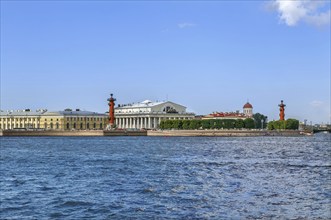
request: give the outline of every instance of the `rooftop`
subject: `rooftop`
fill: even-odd
[[[143,108],[156,106],[162,104],[169,102],[171,101],[158,101],[154,102],[150,100],[146,100],[141,102],[136,103],[126,104],[119,104],[117,108],[116,106],[117,110],[119,108]],[[178,103],[177,105],[179,105]]]
[[[75,110],[67,109],[63,111],[49,111],[46,109],[38,109],[34,111],[29,109],[24,109],[26,110],[5,110],[7,111],[0,110],[0,116],[63,116],[67,115],[80,116],[103,116],[107,114],[103,113],[100,113],[88,111],[82,111],[78,109]]]

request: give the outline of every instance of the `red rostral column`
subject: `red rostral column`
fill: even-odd
[[[110,94],[111,97],[106,100],[109,101],[109,122],[110,126],[113,126],[114,124],[115,118],[114,113],[114,109],[115,103],[113,103],[117,100],[114,98],[113,99],[113,94]]]
[[[283,104],[283,100],[281,100],[281,104],[277,105],[280,107],[280,112],[279,117],[280,115],[280,121],[284,121],[285,119],[285,106],[287,105]]]

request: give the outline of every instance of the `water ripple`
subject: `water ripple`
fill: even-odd
[[[331,190],[330,135],[317,135],[313,137],[258,137],[234,138],[212,137],[207,138],[173,137],[85,137],[81,138],[59,137],[0,137],[1,144],[0,165],[0,219],[7,219],[219,219],[331,219]]]

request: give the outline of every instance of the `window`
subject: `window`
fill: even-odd
[[[67,129],[71,128],[70,127],[69,123],[67,123],[66,128]]]
[[[80,124],[80,129],[83,129],[83,123]]]
[[[50,128],[53,129],[53,123],[50,123]]]
[[[93,126],[94,130],[96,127],[96,123],[94,123]]]
[[[73,126],[74,129],[76,129],[76,123],[74,123]]]
[[[47,126],[47,122],[44,123],[44,127],[46,130]]]
[[[89,129],[89,123],[87,123],[86,128]]]
[[[100,129],[103,129],[103,125],[104,124],[100,123]]]
[[[56,129],[59,129],[59,123],[57,121],[56,125]]]

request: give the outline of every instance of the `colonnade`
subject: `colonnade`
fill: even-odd
[[[40,124],[41,122],[39,117],[18,118],[14,117],[10,117],[6,118],[1,118],[0,121],[0,129],[6,129],[23,128],[40,128]]]
[[[143,116],[115,116],[115,124],[116,124],[118,128],[127,129],[143,129],[141,128],[150,129],[156,129],[162,120],[166,120],[177,119],[181,120],[185,119],[189,119],[191,117],[163,117]]]

